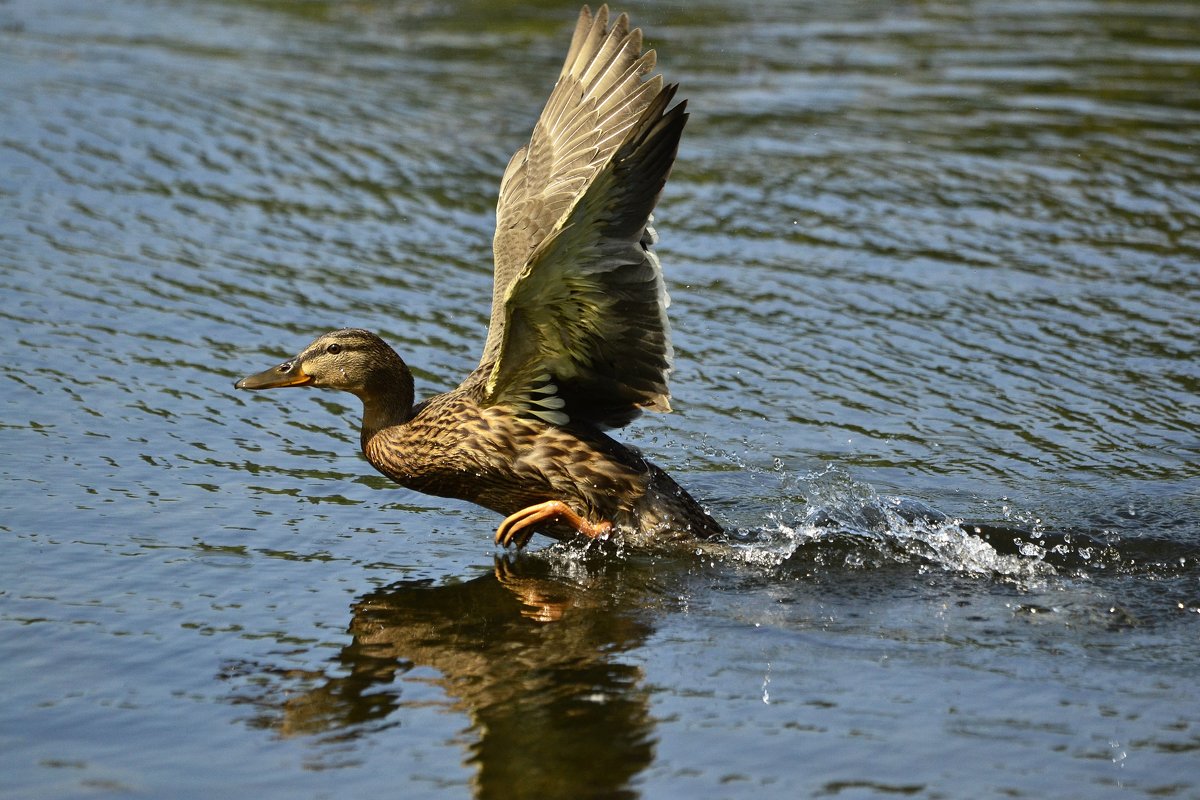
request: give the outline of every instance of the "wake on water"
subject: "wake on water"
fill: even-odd
[[[984,576],[1029,580],[1056,574],[1055,566],[1046,557],[1052,549],[1062,554],[1070,549],[1066,542],[1042,545],[1045,533],[1034,528],[1022,530],[972,524],[948,516],[914,499],[879,494],[869,485],[852,479],[844,470],[832,467],[803,477],[806,490],[802,503],[786,503],[780,509],[768,511],[766,523],[740,530],[729,537],[727,558],[771,568],[804,562],[830,567],[870,568],[893,564],[915,563],[921,566]],[[715,555],[713,546],[701,548],[706,555]]]
[[[1200,572],[1200,544],[1151,534],[1126,536],[1113,527],[1051,527],[1032,515],[1019,514],[1005,504],[1001,520],[970,520],[953,517],[908,497],[881,495],[872,486],[854,479],[842,468],[830,467],[792,481],[790,494],[801,493],[802,502],[785,502],[767,513],[765,523],[743,528],[729,537],[723,557],[769,568],[808,565],[868,569],[894,564],[914,564],[923,570],[935,569],[1023,583],[1056,576],[1082,577],[1099,573],[1151,574],[1162,577]],[[706,556],[718,557],[719,548],[710,544],[697,550]]]
[[[778,461],[775,470],[753,468],[728,452],[709,452],[733,465],[739,480],[752,484],[741,500],[713,511],[728,527],[724,538],[693,543],[689,549],[705,563],[741,565],[757,570],[788,573],[809,570],[869,570],[909,564],[921,572],[938,571],[1007,582],[1030,588],[1046,580],[1135,575],[1159,579],[1200,578],[1200,540],[1144,518],[1126,519],[1118,510],[1084,517],[1070,527],[1047,523],[1002,501],[997,519],[977,520],[951,516],[920,501],[902,496],[882,494],[837,465],[804,474],[788,473]],[[593,557],[637,560],[639,551],[619,542],[556,543],[539,552],[569,570],[569,562],[586,570]],[[1164,521],[1180,516],[1166,509]]]

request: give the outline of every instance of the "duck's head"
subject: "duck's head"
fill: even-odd
[[[411,394],[411,376],[402,359],[378,336],[363,329],[341,329],[321,335],[294,357],[276,366],[237,381],[234,388],[256,390],[293,386],[327,387],[350,392],[366,400],[377,396],[402,392],[406,383]]]

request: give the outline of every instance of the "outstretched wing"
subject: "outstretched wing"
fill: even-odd
[[[498,345],[485,389],[486,400],[514,405],[557,425],[575,419],[610,427],[624,425],[646,409],[670,411],[667,382],[672,356],[666,315],[667,299],[659,262],[652,249],[655,239],[649,218],[672,166],[687,116],[685,101],[667,110],[677,88],[673,85],[659,90],[625,130],[618,147],[587,181],[574,180],[578,190],[565,214],[535,246],[503,294]],[[579,138],[611,137],[604,125],[578,134]]]

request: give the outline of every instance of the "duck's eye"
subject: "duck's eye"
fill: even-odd
[[[343,349],[341,345],[336,343],[333,343],[327,346],[326,351],[328,354],[335,355],[339,354]]]

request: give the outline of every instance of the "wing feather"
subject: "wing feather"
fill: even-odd
[[[677,87],[668,85],[647,104],[609,160],[604,163],[553,230],[537,246],[506,291],[503,306],[504,324],[495,362],[487,370],[485,400],[516,406],[557,425],[578,419],[609,427],[624,425],[646,409],[670,410],[667,382],[672,356],[666,312],[668,302],[659,262],[652,248],[656,238],[649,219],[671,168],[686,119],[685,101],[667,110]]]
[[[578,199],[612,157],[662,86],[661,76],[647,77],[657,62],[653,51],[642,53],[643,38],[640,29],[630,30],[628,17],[622,13],[609,26],[609,10],[603,5],[594,15],[586,5],[581,11],[557,82],[533,130],[529,143],[513,155],[503,175],[497,207],[497,225],[493,243],[495,266],[491,319],[481,365],[496,362],[507,323],[504,306],[510,287],[525,268],[533,253],[557,230]]]

